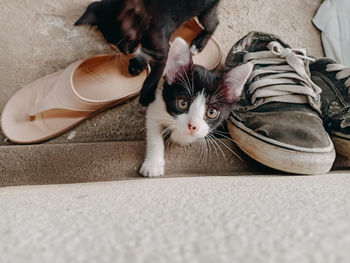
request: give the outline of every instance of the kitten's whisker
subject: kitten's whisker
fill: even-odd
[[[199,163],[201,166],[203,162],[204,164],[204,155],[205,155],[203,142],[201,140],[200,143],[200,154],[199,159]]]
[[[203,140],[204,144],[206,153],[207,154],[205,160],[206,162],[208,159],[208,157],[211,158],[211,153],[212,153],[210,149],[212,148],[210,148],[211,144],[209,143],[208,145],[208,141],[206,137],[205,136]]]
[[[202,141],[204,149],[205,157],[204,156],[204,161],[205,163],[208,159],[208,156],[210,153],[207,143],[207,142],[204,138]]]
[[[191,93],[190,89],[187,87],[188,86],[182,83],[180,83],[182,87],[183,87],[187,90],[188,94],[192,95],[191,94]]]
[[[186,73],[185,68],[184,70],[184,66],[183,68],[183,73],[178,71],[178,75],[180,79],[181,83],[185,89],[189,92],[190,95],[191,93],[190,88],[184,76],[184,74],[182,74],[185,73]]]
[[[225,99],[220,97],[225,97],[223,96],[225,91],[226,90],[221,90],[220,92],[215,94],[215,93],[211,96],[210,101],[211,104],[214,101],[221,102],[225,102]]]
[[[167,138],[169,136],[173,130],[171,129],[165,131],[163,131],[162,134],[163,139]]]
[[[183,78],[183,77],[179,72],[178,75],[180,78],[179,79],[181,86],[182,86],[187,90],[189,94],[191,94],[190,90],[187,84]]]
[[[112,47],[113,51],[113,53],[111,54],[115,55],[115,59],[114,57],[116,63],[120,62],[118,61],[122,53],[119,49],[118,46],[121,42],[125,40],[126,37],[125,37],[121,39],[115,44],[112,45],[116,47]]]
[[[219,142],[229,151],[234,155],[242,162],[243,162],[242,158],[230,148],[230,147],[220,140],[217,140],[217,142]]]
[[[208,141],[206,137],[204,138],[205,144],[207,151],[208,154],[210,159],[212,158],[212,154],[211,147],[212,145],[209,140]],[[215,148],[214,149],[215,151]]]
[[[217,103],[222,104],[227,103],[227,100],[223,98],[218,98],[220,99],[214,98],[215,99],[211,98],[209,103],[212,104],[210,103],[214,104]]]
[[[146,118],[159,121],[167,121],[171,124],[174,124],[175,122],[175,120],[169,117],[153,117],[149,116]]]
[[[163,138],[164,138],[171,133],[171,130],[170,129],[167,129],[163,130],[162,134]]]
[[[173,131],[174,131],[174,128],[171,126],[167,127],[162,131],[162,134],[166,134],[167,135]]]
[[[184,77],[179,71],[179,74],[178,74],[180,78],[181,84],[188,92],[191,96],[192,94],[192,93],[190,89],[191,89]]]
[[[211,102],[217,101],[215,102],[226,102],[226,100],[224,96],[217,96],[213,97],[212,95],[211,100]]]
[[[217,131],[213,131],[213,133],[223,137],[226,139],[227,139],[238,145],[241,145],[242,147],[242,143],[240,143],[234,140],[230,137],[229,137],[222,133],[220,133]]]
[[[207,138],[206,136],[206,139],[209,143],[210,146],[212,146],[215,152],[216,157],[218,160],[218,153],[216,147],[215,149],[215,145],[212,141],[212,139],[209,135]],[[209,150],[211,149],[210,147]]]
[[[211,144],[209,140],[205,137],[204,139],[205,143],[206,146],[209,154],[209,158],[211,158],[212,151],[211,150]]]
[[[220,91],[219,94],[224,90],[220,88],[222,87],[218,86],[215,91],[213,95],[214,96],[218,94],[218,91]]]
[[[228,132],[226,132],[215,130],[211,132],[214,134],[216,134],[221,135],[221,134],[229,136],[231,134]]]
[[[167,151],[172,151],[173,148],[171,147],[173,146],[171,137],[170,137],[168,138],[167,139],[167,143],[166,148],[169,150]]]
[[[215,144],[216,146],[220,151],[224,159],[226,156],[220,146],[217,142],[216,138],[212,135],[214,134],[209,133],[209,135],[208,133],[209,137],[211,140],[214,146]]]
[[[189,88],[191,89],[189,90],[192,90],[191,83],[188,76],[187,72],[184,67],[183,65],[183,71],[186,78],[187,79],[186,83],[187,83]],[[191,95],[194,95],[192,94],[194,93],[190,92]]]
[[[173,140],[171,134],[175,129],[177,127],[175,127],[171,125],[165,129],[169,130],[166,143],[166,148],[169,148],[167,149],[172,150],[173,144]]]
[[[170,147],[170,139],[171,141],[170,136],[166,136],[168,137],[163,138],[165,137],[162,138],[165,140],[165,149],[170,151],[171,150]]]
[[[113,49],[112,55],[109,57],[107,59],[104,63],[108,64],[109,63],[112,61],[117,64],[119,63],[120,51],[115,50]]]
[[[201,140],[201,144],[203,149],[203,156],[202,160],[201,165],[205,163],[207,159],[207,148],[206,150],[204,142],[205,141]]]
[[[169,147],[170,150],[172,150],[174,145],[175,145],[173,140],[171,136],[170,134],[169,139],[169,141],[168,139],[169,143],[167,147]]]
[[[168,117],[153,117],[149,116],[146,118],[150,119],[159,120],[170,120],[174,121],[172,118]]]

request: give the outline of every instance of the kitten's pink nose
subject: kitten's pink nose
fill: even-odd
[[[188,128],[190,131],[192,135],[197,129],[197,127],[190,124],[188,124]]]

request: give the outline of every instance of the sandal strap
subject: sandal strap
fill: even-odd
[[[80,96],[76,91],[74,87],[73,79],[73,75],[76,69],[81,65],[84,60],[80,60],[70,65],[65,69],[38,80],[39,81],[47,81],[47,77],[51,78],[54,74],[58,75],[52,87],[46,95],[42,96],[39,94],[34,95],[37,97],[41,97],[39,101],[34,101],[28,112],[29,116],[32,117],[43,112],[50,110],[59,109],[75,111],[86,112],[92,112],[97,110],[106,105],[110,104],[114,100],[102,101],[90,101]],[[37,82],[35,82],[31,85],[36,85]]]

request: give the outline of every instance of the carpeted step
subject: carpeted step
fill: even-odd
[[[83,183],[85,182],[108,181],[135,179],[143,179],[138,173],[145,151],[145,141],[116,141],[112,142],[78,143],[45,144],[21,146],[0,146],[0,186],[8,186],[42,184]],[[257,163],[245,155],[228,140],[219,140],[220,149],[212,147],[206,152],[200,143],[185,147],[174,146],[166,151],[166,171],[167,177],[202,175],[209,175],[214,176],[219,175],[266,174],[282,174],[271,170]],[[333,169],[345,169],[350,167],[350,160],[339,157]],[[226,146],[233,150],[234,154],[229,151]]]

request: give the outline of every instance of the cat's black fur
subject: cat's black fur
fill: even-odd
[[[86,25],[96,26],[103,35],[107,42],[116,45],[121,52],[125,54],[133,53],[141,43],[143,53],[149,56],[140,56],[135,58],[130,61],[129,70],[130,74],[136,75],[146,68],[148,63],[150,64],[151,72],[144,83],[141,93],[140,102],[143,106],[147,106],[154,100],[157,84],[161,77],[166,63],[169,49],[169,41],[173,33],[186,21],[193,17],[197,16],[199,20],[205,29],[193,40],[192,45],[201,51],[207,43],[210,37],[214,32],[218,24],[217,12],[217,7],[220,0],[101,0],[103,1],[91,3],[83,15],[74,25]]]

